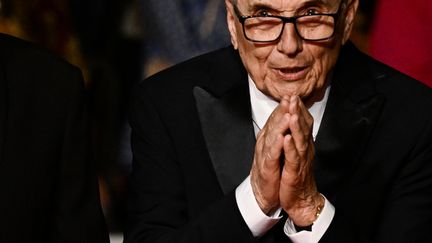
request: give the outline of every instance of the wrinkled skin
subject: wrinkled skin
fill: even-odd
[[[280,102],[258,134],[253,163],[250,174],[252,188],[258,204],[264,213],[270,214],[279,208],[285,210],[296,225],[301,226],[311,225],[316,219],[318,207],[323,207],[324,199],[317,190],[312,171],[312,163],[314,156],[314,145],[312,135],[313,118],[307,110],[313,103],[322,99],[332,74],[341,46],[347,41],[352,28],[353,21],[358,4],[358,0],[325,0],[321,1],[295,0],[239,0],[234,3],[243,15],[253,15],[265,10],[274,15],[280,15],[288,17],[304,14],[311,10],[323,13],[336,13],[340,5],[341,13],[336,28],[334,36],[328,40],[316,42],[302,40],[297,34],[293,24],[286,24],[280,39],[271,43],[255,43],[248,40],[244,37],[242,26],[235,14],[231,0],[226,0],[227,10],[227,20],[233,46],[239,51],[243,63],[245,67],[258,89],[267,95]]]

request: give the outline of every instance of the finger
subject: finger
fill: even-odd
[[[290,114],[298,114],[299,112],[299,106],[298,102],[299,98],[298,96],[291,96],[289,102],[290,100],[290,104],[289,109]]]
[[[306,106],[304,104],[302,100],[297,96],[293,96],[290,98],[290,102],[289,113],[291,114],[295,114],[299,115],[299,117],[303,118],[306,123],[309,127],[312,127],[313,123],[313,118]]]
[[[257,137],[257,149],[262,151],[263,153],[267,153],[264,151],[277,151],[281,154],[283,147],[283,136],[288,128],[290,121],[290,116],[287,112],[281,116],[279,120],[276,121],[276,118],[273,118],[273,120],[267,122],[264,127],[259,133]]]
[[[299,115],[304,118],[305,123],[306,121],[307,126],[311,128],[312,130],[313,122],[313,118],[309,111],[300,98],[297,96],[295,99],[294,104],[297,105],[297,108],[299,112]]]
[[[280,101],[279,103],[269,118],[269,120],[273,118],[279,119],[282,114],[289,113],[290,105],[290,97],[283,97]],[[279,114],[279,118],[278,117]]]
[[[295,148],[293,139],[291,135],[286,135],[284,141],[284,164],[281,172],[280,187],[279,196],[281,201],[281,205],[288,204],[292,204],[288,201],[293,201],[296,196],[298,188],[298,184],[300,179],[298,174],[300,162]]]
[[[299,193],[298,190],[309,188],[307,184],[308,182],[307,178],[312,178],[311,175],[312,171],[311,162],[307,159],[301,157],[297,152],[292,136],[286,135],[284,141],[284,147],[285,163],[284,163],[281,175],[281,189],[283,188],[288,191],[284,193],[293,192]]]
[[[286,135],[284,138],[284,168],[285,172],[290,173],[295,172],[293,173],[297,173],[299,166],[301,162],[301,159],[299,155],[295,146],[294,140],[292,135]]]
[[[302,145],[300,145],[305,147],[298,150],[299,145],[295,143],[298,142],[294,139],[294,135],[286,135],[284,141],[284,161],[285,165],[284,166],[283,171],[291,173],[293,175],[302,175],[304,172],[309,170],[312,164],[314,153],[314,149],[313,144],[311,140],[304,140]]]
[[[308,141],[308,137],[310,133],[307,127],[302,120],[298,115],[292,115],[290,121],[290,128],[295,148],[297,151],[299,156],[304,157],[307,152],[309,144]]]
[[[255,152],[254,163],[251,170],[251,184],[254,195],[257,202],[262,211],[267,214],[279,205],[279,198],[280,170],[280,159],[283,149],[284,137],[279,133],[271,143],[264,137],[261,142],[262,144],[258,145]]]
[[[264,158],[262,158],[261,168],[265,171],[269,171],[271,173],[279,173],[280,171],[280,159],[282,155],[283,148],[284,138],[280,133],[271,144],[266,144],[263,149],[263,154]]]
[[[307,122],[304,114],[310,116],[309,112],[306,109],[303,103],[299,97],[292,97],[290,104],[290,110],[293,114],[290,121],[290,128],[294,141],[295,146],[298,151],[300,156],[304,157],[307,152],[309,145],[309,138],[311,135],[312,128]]]
[[[282,153],[283,145],[283,138],[281,138],[286,132],[288,130],[289,126],[290,115],[287,111],[289,107],[289,103],[288,99],[282,99],[281,102],[275,110],[271,115],[263,128],[259,133],[257,137],[257,145],[256,149],[260,150],[264,154],[272,158],[275,158],[275,152],[279,154],[278,158],[280,158],[280,153]],[[270,150],[273,153],[269,153]]]
[[[288,128],[288,122],[285,116],[290,113],[289,112],[290,102],[288,98],[283,98],[280,102],[278,106],[276,108],[271,114],[266,123],[263,129],[266,132],[273,132],[276,134],[281,133],[281,134],[285,133]]]

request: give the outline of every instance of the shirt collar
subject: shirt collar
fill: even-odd
[[[252,117],[256,134],[265,124],[272,112],[277,107],[278,103],[277,101],[261,92],[256,86],[254,82],[248,74],[249,89],[250,93],[250,97],[252,112]],[[314,140],[318,132],[319,128],[328,98],[330,88],[330,84],[326,89],[324,97],[321,101],[316,102],[308,109],[314,119],[313,129],[312,133]]]

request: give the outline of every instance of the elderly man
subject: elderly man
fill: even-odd
[[[428,232],[432,225],[432,116],[429,111],[432,106],[432,91],[416,81],[360,53],[348,40],[359,0],[226,0],[228,28],[231,34],[232,46],[190,60],[160,73],[143,82],[137,90],[132,113],[134,164],[131,185],[130,212],[130,224],[126,233],[126,242],[377,242],[430,242],[432,238]]]

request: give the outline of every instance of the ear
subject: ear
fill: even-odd
[[[342,44],[345,44],[348,40],[350,36],[354,23],[355,16],[358,8],[359,0],[348,0],[343,4],[347,4],[347,9],[346,7],[344,26],[343,33]]]
[[[236,22],[237,19],[234,13],[234,9],[231,1],[229,0],[225,0],[227,15],[227,23],[231,38],[231,42],[234,47],[234,49],[237,49],[238,47],[237,35]]]

